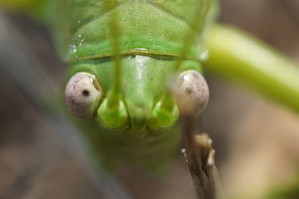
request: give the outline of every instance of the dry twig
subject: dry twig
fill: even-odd
[[[176,93],[178,99],[177,103],[181,111],[182,142],[184,147],[182,150],[185,156],[189,169],[191,175],[196,189],[197,195],[199,199],[215,199],[219,198],[218,193],[218,187],[217,170],[215,164],[215,151],[212,147],[212,141],[210,137],[205,133],[201,133],[196,127],[196,120],[197,118],[193,111],[192,103],[188,103],[189,99],[182,93]]]

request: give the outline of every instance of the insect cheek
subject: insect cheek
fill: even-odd
[[[88,73],[80,72],[71,77],[66,86],[65,93],[65,101],[68,108],[75,116],[82,118],[89,118],[93,117],[99,104],[102,95],[102,91],[94,75]]]
[[[207,84],[203,76],[198,72],[194,70],[191,70],[181,73],[178,79],[178,83],[179,91],[185,98],[188,102],[186,102],[191,110],[196,114],[198,114],[202,112],[206,106],[208,102],[209,98],[209,89]]]

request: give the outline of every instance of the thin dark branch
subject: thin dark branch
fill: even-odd
[[[187,163],[197,192],[198,198],[203,199],[217,199],[217,180],[215,162],[215,150],[211,147],[212,141],[207,134],[198,134],[194,129],[194,117],[191,115],[185,115],[181,117],[182,123],[182,139],[184,147],[184,151],[186,155]]]
[[[217,171],[215,164],[215,151],[212,147],[212,141],[210,137],[205,133],[201,133],[196,127],[196,121],[197,117],[193,113],[191,105],[193,103],[187,103],[188,99],[181,93],[177,93],[179,99],[178,104],[181,111],[181,119],[182,137],[183,147],[182,151],[185,155],[186,159],[189,169],[191,175],[196,189],[197,195],[199,199],[215,199],[219,198],[218,182]]]

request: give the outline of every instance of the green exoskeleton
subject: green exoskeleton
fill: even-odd
[[[213,0],[170,0],[166,1],[156,0],[99,1],[87,0],[78,0],[58,5],[65,10],[59,14],[61,23],[60,30],[66,23],[70,25],[63,28],[65,38],[60,38],[69,48],[66,55],[70,64],[67,77],[68,81],[66,88],[65,97],[69,109],[77,116],[90,119],[79,121],[86,124],[91,128],[85,131],[104,162],[112,162],[120,160],[125,160],[143,167],[158,168],[157,162],[163,162],[173,155],[174,149],[178,146],[179,136],[178,130],[174,126],[178,118],[179,112],[174,96],[169,90],[169,77],[176,76],[171,84],[180,84],[175,88],[184,91],[186,95],[190,96],[195,112],[200,113],[206,105],[208,98],[208,88],[201,74],[203,65],[207,70],[240,80],[298,111],[299,87],[298,70],[295,65],[270,48],[243,33],[228,26],[214,24],[218,9],[218,2]],[[112,131],[121,132],[116,135]]]
[[[132,163],[154,168],[159,167],[174,154],[174,149],[178,147],[180,135],[174,127],[179,115],[179,111],[173,95],[170,91],[169,86],[170,77],[175,76],[177,80],[171,83],[178,85],[174,89],[181,90],[188,96],[196,113],[200,113],[207,104],[209,96],[208,86],[201,74],[201,63],[208,52],[203,40],[205,32],[214,18],[217,2],[209,0],[159,1],[160,0],[142,1],[131,0],[123,1],[84,1],[72,1],[70,13],[72,22],[69,31],[71,32],[70,47],[68,58],[70,62],[68,77],[65,93],[66,104],[73,114],[82,118],[90,118],[85,121],[93,125],[92,132],[88,133],[94,146],[100,154],[99,157],[112,162],[119,159],[128,160]],[[118,132],[117,136],[113,131]]]

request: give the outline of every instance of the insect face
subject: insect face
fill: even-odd
[[[139,132],[149,129],[166,129],[174,125],[178,119],[179,113],[190,107],[194,113],[200,113],[205,107],[208,101],[209,97],[208,87],[203,77],[196,69],[196,63],[190,62],[194,69],[185,62],[182,71],[172,83],[174,92],[170,91],[167,86],[168,79],[174,72],[174,64],[175,60],[171,61],[156,59],[144,56],[132,56],[123,58],[122,72],[121,76],[122,88],[115,101],[109,99],[114,79],[108,77],[113,77],[114,71],[112,66],[113,60],[105,62],[100,62],[92,68],[88,65],[80,66],[77,71],[89,69],[89,73],[83,72],[76,72],[70,79],[66,87],[65,95],[66,103],[72,113],[76,116],[83,118],[92,118],[101,122],[102,126],[108,129],[117,129],[121,130],[130,129]],[[177,92],[181,95],[175,100]]]

